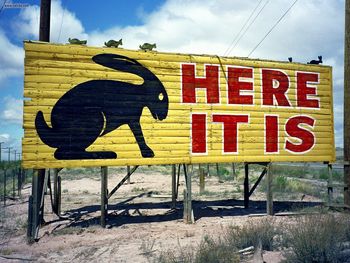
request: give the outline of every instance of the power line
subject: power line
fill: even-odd
[[[240,34],[243,30],[253,15],[259,6],[262,1],[263,0],[260,0],[244,24],[238,33],[230,44],[224,53],[224,57],[225,56],[229,53],[231,48],[233,44],[237,39]]]
[[[61,23],[58,37],[57,41],[58,43],[61,35],[61,33],[63,24],[63,20],[65,13],[65,8],[63,6],[63,0],[62,2],[62,6],[63,10],[61,19]]]
[[[248,55],[248,57],[255,51],[266,38],[272,31],[280,22],[292,8],[296,3],[299,0],[295,0],[293,3],[280,18],[267,33],[262,39],[253,49]]]
[[[3,10],[6,4],[7,0],[4,0],[4,2],[0,10],[0,15]]]
[[[263,6],[259,11],[254,18],[250,23],[243,33],[238,39],[235,44],[232,48],[230,52],[234,50],[234,49],[238,44],[239,42],[243,37],[246,33],[256,20],[264,9],[269,2],[269,0],[267,0]]]

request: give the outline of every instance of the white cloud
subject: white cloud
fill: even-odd
[[[23,100],[21,99],[17,99],[10,96],[6,96],[3,100],[5,107],[5,108],[1,114],[1,119],[7,122],[17,124],[22,124],[23,116]]]
[[[0,134],[0,142],[5,143],[9,142],[10,138],[10,135],[6,133],[2,133],[4,134]]]
[[[191,1],[179,0],[168,0],[163,6],[148,15],[142,13],[144,24],[140,26],[126,27],[116,26],[107,30],[90,32],[88,38],[89,45],[102,46],[105,40],[123,38],[124,48],[137,49],[139,45],[145,42],[156,42],[159,51],[214,54],[223,55],[257,4],[257,1],[227,1],[195,0]],[[306,63],[319,55],[323,56],[324,64],[333,66],[336,144],[342,147],[343,143],[342,135],[343,131],[343,63],[344,5],[343,1],[325,0],[309,0],[298,2],[255,51],[251,57],[286,61],[288,57],[293,57],[293,61]],[[270,1],[237,45],[229,55],[234,56],[247,56],[288,8],[293,3],[287,0]]]
[[[24,54],[23,49],[11,43],[6,36],[4,32],[0,29],[0,82],[1,82],[7,78],[12,77],[17,77],[23,75],[23,64]]]
[[[60,0],[55,0],[51,3],[50,38],[51,42],[67,43],[67,39],[70,37],[81,38],[85,38],[88,36],[84,31],[82,24],[79,19],[77,19],[74,13],[62,7],[62,4]],[[29,7],[22,10],[21,11],[16,22],[14,22],[13,26],[16,30],[18,36],[25,39],[38,40],[39,36],[39,27],[40,7],[36,5],[33,5]]]
[[[60,0],[52,1],[51,42],[66,42],[69,36],[88,40],[88,45],[101,47],[106,40],[123,38],[123,48],[138,49],[139,45],[145,42],[157,43],[157,51],[192,53],[201,53],[223,55],[259,1],[223,0],[168,0],[156,10],[148,14],[139,9],[139,16],[143,21],[143,25],[122,27],[117,25],[102,31],[85,32],[83,25],[72,11],[63,8]],[[342,135],[343,59],[344,11],[344,1],[324,0],[297,1],[298,2],[250,57],[280,60],[286,60],[291,56],[295,62],[306,62],[312,59],[316,59],[318,55],[323,55],[324,63],[333,65],[335,117],[336,141],[338,145],[342,145]],[[289,0],[281,0],[269,2],[251,27],[240,41],[237,46],[229,55],[234,56],[247,56],[293,2]],[[22,10],[14,26],[18,35],[23,38],[38,39],[39,17],[39,6],[32,6]],[[0,51],[1,67],[8,68],[6,74],[1,72],[5,77],[9,74],[18,74],[22,71],[23,55],[20,48],[10,43],[4,34],[0,35],[0,47],[4,47],[15,51],[12,59],[7,51]],[[99,20],[94,17],[97,27]]]

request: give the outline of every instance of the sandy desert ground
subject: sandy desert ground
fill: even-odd
[[[171,175],[168,168],[154,172],[147,168],[137,171],[132,175],[130,184],[124,184],[109,201],[109,214],[106,228],[101,228],[99,224],[100,216],[100,179],[98,174],[85,178],[83,174],[67,180],[62,173],[62,213],[68,215],[68,220],[58,220],[57,216],[52,213],[49,195],[45,196],[45,217],[46,225],[42,226],[39,233],[39,241],[29,246],[26,241],[26,225],[28,205],[27,201],[31,190],[28,183],[22,191],[22,198],[14,200],[8,200],[6,207],[1,206],[2,225],[0,225],[0,262],[24,262],[28,261],[49,262],[152,262],[160,252],[171,249],[175,250],[193,248],[198,245],[205,235],[218,236],[228,225],[241,225],[250,220],[260,220],[264,217],[253,215],[265,213],[265,194],[258,190],[252,197],[252,201],[249,209],[243,209],[242,183],[236,180],[222,181],[213,176],[206,178],[206,190],[204,195],[199,195],[199,178],[194,176],[192,182],[195,224],[187,224],[183,223],[182,194],[184,187],[184,177],[180,176],[179,197],[176,209],[171,209]],[[108,187],[110,191],[125,175],[122,170],[110,172],[108,178]],[[283,257],[279,252],[265,252],[263,254],[265,262],[280,262]],[[297,203],[276,202],[275,211],[284,211]],[[311,197],[304,197],[304,201],[320,201]],[[274,217],[278,220],[290,220],[289,217]]]

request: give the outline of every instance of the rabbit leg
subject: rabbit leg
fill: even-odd
[[[61,160],[70,160],[91,159],[116,159],[118,155],[114,152],[110,152],[108,151],[104,152],[100,151],[90,152],[85,151],[85,149],[76,149],[68,148],[70,149],[63,148],[59,148],[55,151],[54,155],[56,159]]]
[[[55,158],[61,160],[68,160],[91,159],[116,159],[118,155],[114,152],[110,151],[85,151],[99,136],[104,127],[105,119],[103,113],[93,109],[92,110],[83,112],[79,115],[71,119],[69,125],[70,123],[71,128],[66,130],[65,138],[69,138],[69,142],[68,139],[65,144],[59,146],[54,154]]]
[[[139,122],[140,121],[137,121],[129,123],[129,126],[134,135],[140,149],[141,153],[144,158],[150,158],[154,157],[154,153],[150,147],[146,144],[143,134],[141,126]]]

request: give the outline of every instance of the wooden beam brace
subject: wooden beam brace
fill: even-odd
[[[249,193],[249,197],[252,195],[256,188],[259,184],[260,182],[263,178],[267,171],[267,167],[265,167],[261,174],[254,185],[250,190]]]
[[[134,166],[127,174],[118,184],[113,190],[109,193],[107,198],[109,199],[128,179],[136,170],[139,166],[137,165],[138,166]]]

